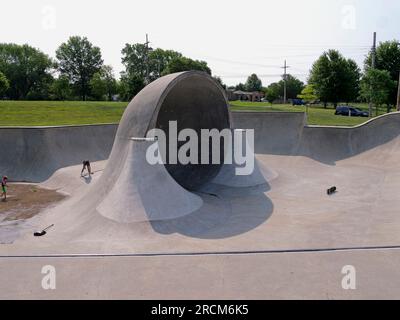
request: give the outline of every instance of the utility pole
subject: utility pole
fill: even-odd
[[[400,111],[400,70],[399,73],[399,78],[398,87],[397,102],[397,111]]]
[[[284,66],[282,67],[284,70],[283,80],[284,82],[284,104],[286,104],[287,100],[287,82],[286,84],[287,78],[287,69],[291,67],[287,66],[286,60],[284,60]]]
[[[146,85],[149,84],[150,80],[149,82],[149,47],[148,34],[146,33],[145,51],[146,59],[145,57],[146,63],[146,74],[145,81]]]
[[[374,69],[375,69],[376,63],[376,32],[374,32],[373,35],[373,45],[371,51],[371,68]],[[371,101],[369,103],[369,116],[372,117],[372,111],[373,105]],[[371,89],[372,91],[372,88]]]

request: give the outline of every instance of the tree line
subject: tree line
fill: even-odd
[[[37,49],[25,44],[0,43],[0,98],[19,100],[111,100],[118,94],[119,100],[128,101],[150,82],[166,74],[189,70],[198,70],[206,72],[211,75],[211,71],[206,62],[191,59],[174,50],[154,49],[144,44],[126,44],[121,51],[124,70],[117,79],[111,66],[104,64],[100,48],[93,45],[86,37],[72,36],[56,50],[54,59]],[[357,102],[361,101],[372,102],[377,106],[386,105],[389,111],[392,106],[396,104],[398,79],[400,70],[400,41],[394,40],[380,43],[376,51],[375,68],[372,68],[372,58],[371,53],[366,57],[363,72],[354,60],[345,58],[338,50],[327,50],[313,63],[306,86],[303,82],[290,74],[286,75],[286,81],[282,80],[263,87],[262,82],[255,73],[250,75],[245,83],[241,83],[228,89],[248,91],[264,91],[266,99],[272,103],[277,100],[283,100],[284,87],[286,82],[287,99],[295,99],[301,97],[303,90],[315,97],[326,106],[330,103],[336,107],[339,102]],[[225,88],[220,77],[214,78]]]
[[[116,79],[112,67],[104,64],[100,48],[93,45],[86,37],[73,36],[59,46],[55,53],[55,60],[38,49],[27,44],[21,45],[10,43],[0,43],[0,98],[16,100],[112,100],[114,96],[118,95],[120,100],[128,101],[135,95],[148,83],[166,74],[189,70],[199,70],[212,74],[206,62],[191,59],[174,50],[153,49],[143,44],[126,44],[122,51],[122,60],[125,70],[121,72],[120,79]]]
[[[364,64],[364,70],[362,71],[354,60],[345,58],[338,50],[329,50],[323,53],[312,65],[306,86],[302,81],[289,74],[286,77],[286,81],[287,99],[295,99],[305,97],[315,97],[315,100],[319,100],[326,108],[329,103],[336,107],[341,102],[347,103],[354,102],[372,102],[376,107],[386,105],[389,113],[392,106],[396,105],[397,99],[397,89],[400,70],[400,42],[397,40],[381,42],[376,51],[375,68],[372,68],[372,53],[367,54]],[[267,87],[263,87],[261,81],[256,74],[251,74],[245,84],[241,83],[229,89],[252,91],[264,91],[266,99],[270,102],[279,101],[283,101],[284,89],[284,79],[278,82],[272,83]]]

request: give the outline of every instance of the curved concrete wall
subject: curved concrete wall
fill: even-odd
[[[363,152],[390,141],[400,135],[400,112],[388,114],[374,119],[362,125],[353,128],[341,127],[306,126],[306,119],[304,113],[289,113],[231,112],[233,128],[248,129],[255,129],[255,145],[256,153],[265,154],[288,155],[302,155],[330,164],[334,162]],[[0,175],[8,175],[12,180],[40,182],[45,180],[55,171],[60,168],[81,163],[84,158],[94,161],[107,159],[111,151],[118,125],[114,124],[100,125],[55,127],[44,127],[22,128],[4,127],[0,128]]]
[[[303,129],[306,124],[306,118],[304,113],[270,112],[232,112],[232,117],[233,127],[237,129],[255,129],[255,152],[265,154],[282,154],[282,155],[295,153],[301,138]]]
[[[62,127],[34,127],[28,128],[4,127],[0,128],[0,175],[8,175],[11,181],[19,181],[40,182],[45,180],[53,174],[57,169],[68,166],[79,164],[85,159],[92,161],[104,160],[108,158],[114,141],[117,125],[112,124],[110,125],[68,126]]]
[[[261,154],[290,155],[296,155],[309,157],[324,163],[331,164],[335,162],[361,153],[386,143],[392,140],[400,135],[400,112],[390,113],[371,120],[365,123],[355,127],[306,126],[306,115],[302,113],[284,113],[232,112],[233,124],[235,128],[248,129],[252,128],[255,129],[255,152]]]

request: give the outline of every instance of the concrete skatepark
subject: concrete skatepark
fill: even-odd
[[[187,72],[166,76],[153,82],[134,98],[128,107],[119,125],[109,125],[27,128],[0,128],[0,144],[5,152],[0,161],[0,174],[6,174],[14,181],[33,182],[44,188],[56,189],[69,195],[68,199],[47,209],[28,221],[17,221],[14,229],[0,223],[0,231],[4,244],[0,245],[0,298],[52,298],[215,299],[365,299],[382,298],[397,299],[400,295],[400,280],[398,268],[400,257],[399,173],[397,167],[400,157],[400,112],[379,117],[355,128],[307,126],[305,113],[275,113],[229,112],[223,92],[212,79],[201,73]],[[150,129],[162,126],[165,121],[178,119],[192,129],[209,128],[255,129],[256,171],[249,177],[235,177],[230,167],[185,167],[151,166],[145,162],[144,151],[150,142],[140,141]],[[46,291],[41,288],[41,267],[52,264],[57,269],[57,290]],[[357,290],[342,289],[342,267],[353,265],[357,271]],[[82,159],[90,159],[95,173],[91,179],[79,178]],[[32,231],[55,224],[45,237],[34,239]],[[338,192],[329,198],[325,192],[330,186],[337,186]]]

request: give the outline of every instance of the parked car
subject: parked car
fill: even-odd
[[[300,106],[305,105],[304,101],[301,99],[292,99],[292,105],[295,106]]]
[[[369,113],[367,111],[363,111],[357,108],[356,108],[349,106],[337,106],[335,113],[335,115],[349,116],[356,117],[369,117]]]

